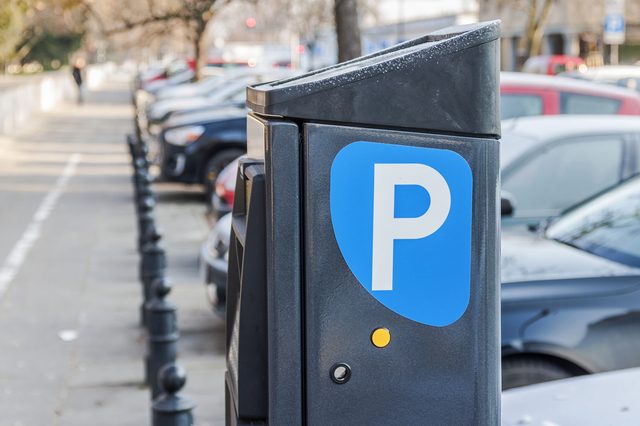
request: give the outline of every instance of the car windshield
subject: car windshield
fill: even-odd
[[[525,116],[535,116],[543,114],[543,102],[541,96],[534,94],[510,93],[502,93],[500,97],[501,99],[501,120]]]
[[[501,168],[508,166],[516,159],[520,157],[522,154],[536,145],[536,139],[522,135],[509,133],[508,130],[503,133],[500,145],[500,158]],[[505,121],[502,126],[507,127],[509,126]]]
[[[640,177],[636,177],[585,204],[569,211],[549,227],[545,233],[548,238],[561,242],[585,251],[620,263],[640,268]]]

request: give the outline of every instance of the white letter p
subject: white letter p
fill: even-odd
[[[372,291],[393,290],[393,280],[394,240],[403,239],[417,239],[426,237],[434,233],[443,225],[449,213],[451,202],[449,186],[441,174],[433,168],[423,164],[374,164],[373,237],[372,274]],[[395,218],[395,185],[416,185],[422,187],[430,194],[430,207],[421,216],[412,218]]]

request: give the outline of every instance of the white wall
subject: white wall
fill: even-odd
[[[0,76],[0,134],[7,134],[13,132],[25,124],[32,114],[53,109],[59,103],[67,101],[75,101],[77,94],[77,90],[69,71],[57,71],[31,76],[18,77],[10,76]],[[85,72],[86,85],[88,89],[94,89],[100,86],[108,74],[113,71],[113,64],[89,65]]]

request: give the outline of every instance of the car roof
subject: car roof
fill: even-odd
[[[509,164],[523,153],[544,143],[558,139],[603,134],[617,134],[640,133],[640,117],[636,116],[610,115],[549,115],[543,116],[520,117],[502,121],[502,147],[501,151],[503,168]]]
[[[606,66],[594,68],[589,68],[585,71],[573,71],[564,73],[561,75],[569,75],[573,77],[598,80],[596,79],[617,78],[640,77],[640,66],[626,65],[621,65],[617,66]]]
[[[174,117],[170,117],[163,127],[166,129],[188,125],[197,124],[201,124],[219,121],[242,119],[246,118],[247,112],[246,108],[219,106],[217,107],[203,108],[193,112],[187,112],[179,114]]]
[[[640,425],[640,401],[637,397],[639,393],[640,368],[632,368],[574,377],[510,389],[502,392],[502,426],[523,425],[574,425],[591,426],[607,424],[612,425]]]
[[[622,97],[632,97],[637,98],[638,94],[633,91],[615,86],[599,85],[594,83],[573,78],[526,73],[506,72],[501,72],[500,76],[501,82],[501,86],[522,86],[542,88],[556,90],[573,91]]]
[[[635,133],[640,132],[640,116],[612,115],[577,115],[562,114],[558,115],[547,115],[520,117],[502,121],[503,138],[507,135],[516,134],[541,140],[547,140],[567,136],[604,133]]]

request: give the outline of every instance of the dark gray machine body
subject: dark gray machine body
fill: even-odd
[[[498,171],[499,167],[498,51],[499,23],[451,28],[368,57],[294,79],[248,88],[248,105],[255,111],[248,118],[248,159],[240,162],[229,259],[227,323],[227,424],[320,425],[498,425],[500,420]],[[472,175],[470,286],[469,304],[456,322],[442,326],[429,326],[398,314],[380,303],[360,283],[345,260],[335,234],[330,205],[331,168],[340,150],[358,141],[452,151],[466,160]],[[372,344],[372,331],[382,326],[391,331],[391,342],[383,348]],[[338,364],[349,365],[350,376],[343,384],[332,379],[332,368]]]

